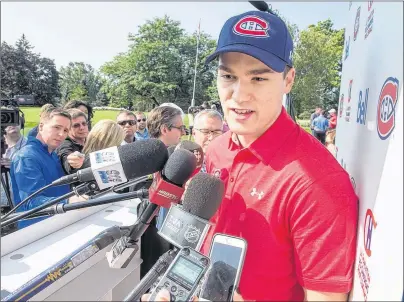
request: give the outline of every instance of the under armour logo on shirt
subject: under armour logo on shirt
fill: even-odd
[[[264,194],[264,192],[260,191],[262,192],[258,193],[256,188],[253,188],[250,194],[252,195],[250,196],[255,196],[257,195],[259,200],[261,200]]]

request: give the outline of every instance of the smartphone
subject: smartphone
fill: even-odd
[[[246,241],[241,238],[218,233],[214,236],[209,255],[211,262],[210,268],[205,277],[199,297],[201,301],[232,301],[234,293],[238,286],[246,253],[247,245]]]
[[[171,301],[190,301],[195,293],[202,278],[208,269],[210,263],[209,258],[190,248],[186,247],[180,251],[158,283],[156,287],[151,291],[151,295],[148,301],[154,301],[158,293],[162,288],[166,288],[171,293]]]

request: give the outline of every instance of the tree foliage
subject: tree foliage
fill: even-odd
[[[196,35],[189,35],[180,27],[180,23],[165,16],[161,18],[156,18],[139,27],[138,33],[129,35],[130,46],[128,51],[117,56],[110,62],[103,65],[101,69],[106,78],[106,83],[103,89],[113,106],[127,107],[134,103],[139,109],[150,109],[164,102],[173,102],[183,107],[189,106],[192,97],[194,68],[196,49]],[[198,104],[209,99],[206,90],[211,83],[214,76],[211,69],[203,64],[207,55],[215,49],[215,41],[202,32],[200,38],[195,99]]]
[[[23,33],[20,39],[16,42],[15,46],[10,45],[3,41],[1,47],[1,61],[0,65],[1,75],[1,91],[2,97],[12,98],[17,95],[33,95],[38,105],[54,102],[60,95],[58,85],[58,73],[54,61],[48,58],[43,57],[39,54],[33,52],[33,48]]]
[[[338,30],[333,29],[333,24],[330,19],[318,22],[316,25],[311,25],[305,30],[301,31],[294,55],[294,63],[296,70],[296,77],[294,86],[292,90],[292,96],[296,107],[297,113],[312,109],[317,106],[321,106],[325,108],[337,107],[342,66],[342,55],[344,39],[344,29]]]
[[[80,62],[71,62],[65,67],[61,67],[59,84],[61,93],[61,99],[62,103],[75,99],[79,100],[83,100],[94,106],[97,105],[107,105],[107,101],[104,95],[101,91],[101,89],[103,82],[100,76],[91,65]]]

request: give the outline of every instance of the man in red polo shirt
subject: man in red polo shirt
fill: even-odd
[[[256,300],[260,301],[347,300],[347,296],[352,287],[356,240],[358,204],[348,175],[329,152],[318,141],[290,119],[282,104],[283,95],[291,91],[295,75],[292,59],[293,47],[292,39],[284,22],[274,14],[252,11],[230,18],[225,24],[221,31],[216,51],[208,58],[208,62],[218,58],[218,69],[217,86],[224,114],[230,130],[209,144],[206,156],[206,171],[222,179],[226,186],[225,197],[212,221],[214,225],[209,232],[202,250],[206,255],[209,251],[212,237],[217,232],[245,238],[248,244],[246,256],[236,299]],[[160,293],[161,301],[168,298]]]

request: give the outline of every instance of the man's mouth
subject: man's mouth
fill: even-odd
[[[235,108],[231,109],[231,110],[238,114],[249,114],[253,112],[252,110],[246,109],[236,109]]]

